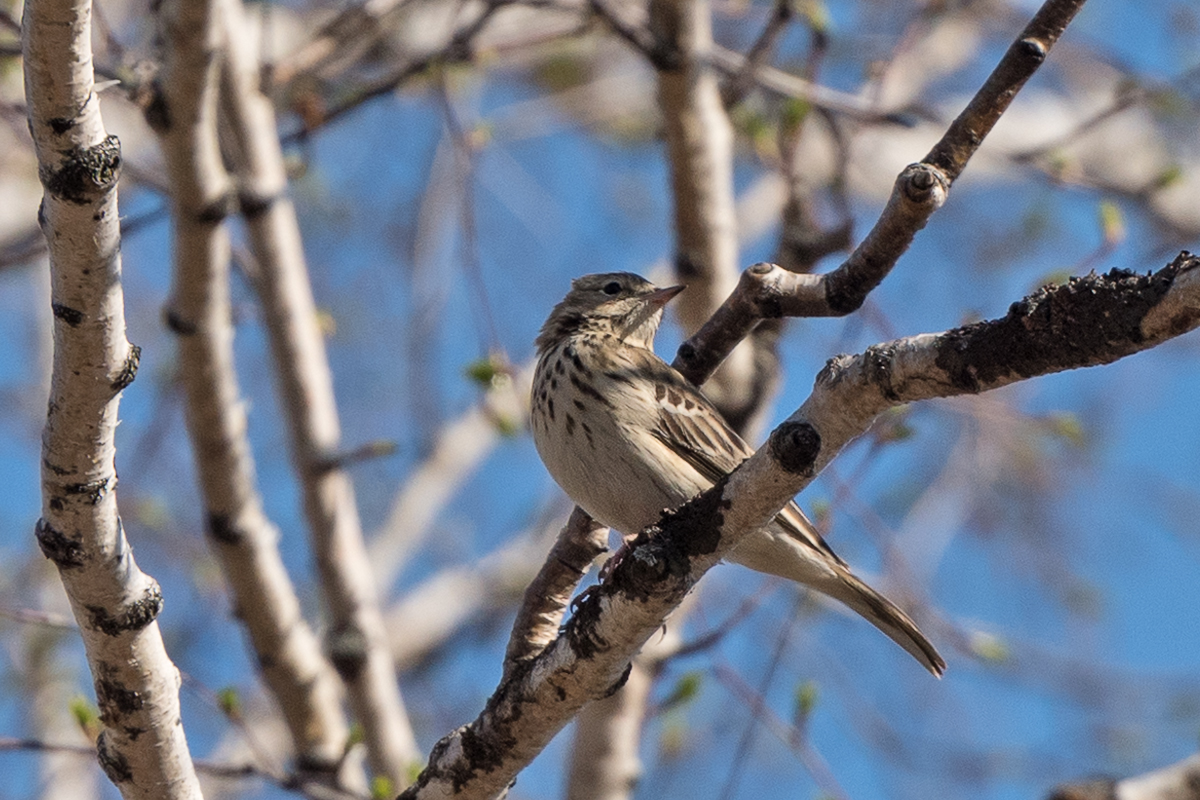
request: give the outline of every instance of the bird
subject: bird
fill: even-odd
[[[676,509],[733,470],[753,452],[697,387],[654,353],[653,342],[668,302],[686,287],[661,288],[629,271],[585,275],[574,280],[566,297],[553,308],[535,340],[537,360],[531,392],[530,423],[536,449],[547,470],[572,501],[599,522],[630,537],[658,521],[665,510]],[[755,570],[795,581],[845,604],[885,633],[935,676],[942,676],[946,661],[905,612],[854,574],[834,552],[793,500],[768,525],[745,536],[725,559]]]

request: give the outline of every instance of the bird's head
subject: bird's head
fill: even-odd
[[[539,352],[565,337],[584,332],[605,333],[613,335],[630,345],[651,348],[666,304],[686,287],[682,286],[659,288],[649,281],[633,273],[619,272],[586,275],[573,280],[571,290],[553,310],[541,330],[536,342]]]

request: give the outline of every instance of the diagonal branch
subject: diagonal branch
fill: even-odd
[[[874,228],[843,264],[828,274],[816,276],[787,276],[779,267],[756,265],[744,273],[734,292],[698,332],[681,345],[673,365],[693,382],[701,385],[732,350],[763,319],[784,316],[842,316],[857,310],[870,292],[881,283],[935,211],[944,204],[950,188],[1022,86],[1042,64],[1054,44],[1086,0],[1047,0],[1005,54],[986,82],[922,162],[908,166],[897,179],[892,195]]]
[[[877,345],[858,356],[833,358],[819,376],[812,395],[751,458],[714,486],[640,534],[609,578],[585,596],[557,639],[537,657],[513,670],[501,683],[477,719],[443,738],[434,748],[424,773],[401,797],[407,800],[492,798],[505,791],[520,770],[533,759],[584,704],[620,687],[628,673],[631,658],[653,635],[701,577],[748,534],[765,524],[853,439],[866,431],[879,413],[905,402],[980,392],[1044,374],[1107,363],[1154,346],[1200,326],[1200,259],[1184,252],[1171,264],[1151,276],[1115,271],[1104,276],[1090,276],[1045,289],[1013,305],[1006,317],[937,334],[926,334]]]
[[[229,279],[230,247],[228,230],[223,219],[233,187],[223,166],[217,136],[217,106],[221,56],[229,46],[230,20],[219,2],[191,3],[193,10],[203,12],[204,28],[199,30],[170,5],[164,8],[166,52],[160,102],[169,112],[150,115],[164,150],[171,191],[174,274],[172,300],[166,319],[178,338],[189,435],[193,443],[210,544],[219,561],[268,687],[290,731],[299,769],[334,775],[341,764],[349,732],[341,712],[341,684],[320,649],[319,640],[306,622],[277,545],[278,532],[262,507],[248,435],[248,421],[236,377]]]
[[[230,64],[224,75],[224,106],[233,140],[232,155],[238,179],[238,199],[259,268],[254,284],[264,310],[276,373],[291,435],[292,456],[301,484],[305,511],[330,622],[328,644],[331,660],[346,686],[352,711],[363,728],[371,769],[398,787],[406,784],[409,765],[419,754],[394,671],[385,626],[360,524],[353,486],[337,457],[341,449],[340,426],[330,370],[307,271],[299,227],[288,189],[272,106],[260,89],[240,0],[225,0],[224,8],[230,16]]]

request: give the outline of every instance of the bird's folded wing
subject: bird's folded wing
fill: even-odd
[[[707,398],[672,369],[677,380],[657,382],[658,422],[652,434],[702,475],[713,482],[728,474],[754,452],[727,423]],[[845,562],[837,556],[797,505],[791,501],[775,519],[781,528],[796,539],[844,566]]]

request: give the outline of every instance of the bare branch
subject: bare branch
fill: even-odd
[[[841,316],[858,309],[868,295],[887,275],[935,211],[942,206],[952,184],[1021,87],[1044,61],[1049,51],[1085,0],[1047,0],[1010,48],[980,90],[922,162],[908,166],[897,179],[891,197],[874,228],[844,263],[831,273],[794,282],[790,288],[799,293],[795,301],[785,300],[781,291],[784,280],[781,275],[770,289],[755,276],[743,275],[737,289],[695,335],[681,345],[673,365],[695,383],[701,384],[761,319],[784,315]],[[764,292],[758,297],[738,296],[752,293],[761,286]],[[750,270],[765,272],[758,264]]]
[[[169,324],[179,337],[181,374],[186,394],[186,415],[206,510],[207,534],[234,596],[234,605],[247,630],[266,683],[286,720],[300,769],[335,774],[342,761],[349,732],[341,711],[341,685],[302,615],[299,601],[277,547],[278,532],[263,510],[247,433],[248,424],[235,373],[229,278],[230,243],[223,219],[232,187],[223,167],[217,139],[217,112],[220,44],[237,47],[228,34],[237,29],[220,3],[201,3],[205,27],[202,32],[173,20],[167,23],[167,52],[161,85],[166,113],[150,115],[163,144],[172,192],[175,275]]]
[[[505,674],[510,674],[515,666],[540,654],[556,637],[573,593],[594,560],[607,550],[608,528],[595,521],[580,508],[576,506],[538,574],[529,585],[511,632],[505,659]]]
[[[291,433],[292,453],[304,495],[304,505],[330,620],[328,647],[334,665],[346,685],[354,716],[362,723],[371,769],[399,787],[407,783],[408,765],[418,757],[415,740],[399,690],[350,478],[336,460],[341,451],[340,429],[331,376],[307,272],[299,228],[291,202],[272,107],[260,90],[252,45],[242,39],[246,29],[238,0],[226,0],[231,17],[230,67],[225,74],[225,106],[234,140],[233,154],[239,183],[238,197],[260,273],[254,283],[264,310],[277,376]]]
[[[1050,794],[1048,800],[1129,800],[1197,800],[1200,796],[1200,755],[1193,755],[1177,763],[1143,775],[1119,780],[1100,779],[1061,785]]]
[[[126,798],[201,798],[180,718],[179,673],[167,655],[156,621],[163,599],[158,584],[137,567],[119,517],[116,497],[115,440],[120,392],[134,380],[141,352],[126,339],[121,273],[119,218],[116,187],[121,165],[120,143],[105,130],[93,81],[89,0],[34,0],[24,5],[23,52],[29,121],[44,191],[40,220],[49,246],[55,347],[49,405],[42,443],[42,515],[35,528],[39,546],[58,569],[83,639],[104,727],[96,748],[102,768]]]
[[[731,107],[743,100],[756,81],[757,73],[770,59],[779,38],[794,15],[793,7],[788,0],[776,0],[767,21],[759,35],[746,54],[742,65],[726,81],[722,89],[722,97],[726,107]]]

